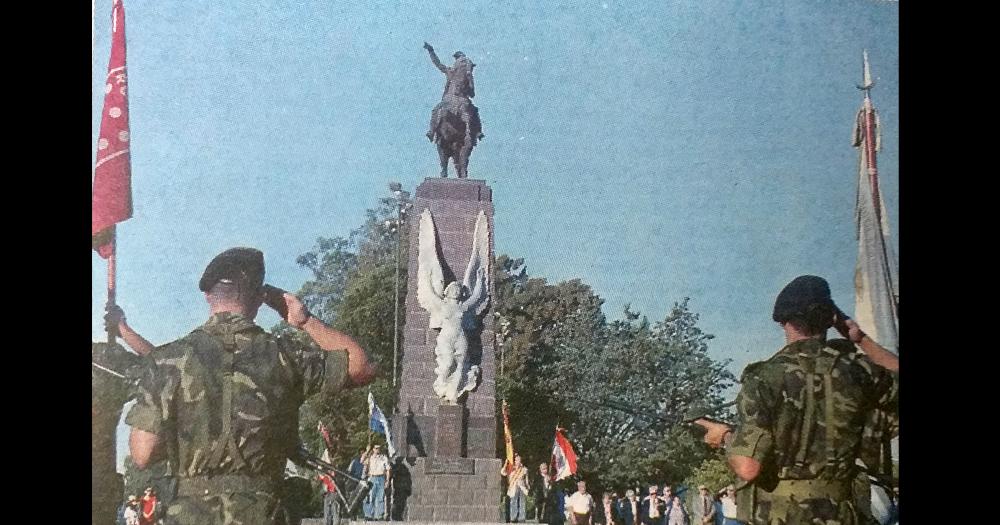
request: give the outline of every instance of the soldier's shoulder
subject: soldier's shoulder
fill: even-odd
[[[174,359],[182,357],[191,353],[200,346],[207,344],[207,340],[208,334],[203,332],[198,329],[196,329],[182,337],[159,346],[151,354],[155,361],[160,362]]]
[[[847,367],[858,369],[871,376],[879,376],[883,374],[885,370],[873,362],[851,342],[845,339],[832,339],[827,342],[827,347],[839,353],[842,362]]]
[[[745,382],[749,380],[759,379],[764,380],[776,377],[782,375],[786,369],[784,362],[776,355],[764,360],[747,364],[742,373],[741,382]]]
[[[279,351],[293,352],[294,353],[305,352],[320,349],[311,341],[305,340],[296,334],[283,333],[275,334],[263,332],[258,337],[262,340],[277,346]]]

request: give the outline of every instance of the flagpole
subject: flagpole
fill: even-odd
[[[887,264],[891,264],[885,240],[883,236],[883,230],[882,201],[880,191],[877,168],[877,157],[875,119],[875,112],[871,97],[871,90],[876,83],[872,80],[867,51],[863,50],[863,84],[858,86],[864,93],[863,109],[865,113],[865,143],[866,165],[872,197],[872,206],[875,214],[876,226],[879,237],[882,237],[881,248],[882,254]],[[883,268],[886,280],[890,287],[894,303],[896,291],[891,276],[887,270]]]
[[[111,240],[110,244],[111,252],[107,260],[108,261],[107,270],[108,274],[107,289],[107,309],[110,310],[115,305],[116,297],[116,228],[112,226]],[[117,326],[112,326],[109,324],[106,328],[107,329],[108,345],[116,345]]]
[[[869,177],[869,182],[872,191],[873,205],[878,223],[879,228],[881,228],[882,221],[880,201],[881,202],[877,171],[877,165],[874,136],[873,109],[870,97],[870,92],[866,89],[864,102],[865,110],[866,142],[867,169]]]

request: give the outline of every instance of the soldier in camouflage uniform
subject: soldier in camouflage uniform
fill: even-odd
[[[136,353],[131,353],[118,344],[92,343],[92,411],[92,525],[111,525],[115,520],[116,512],[124,495],[124,481],[117,471],[116,460],[116,430],[124,406],[134,393],[132,386],[141,368],[141,357],[150,353],[153,349],[152,345],[128,325],[123,311],[117,305],[109,304],[105,322],[105,328],[124,340]]]
[[[705,441],[716,445],[725,440],[730,466],[745,482],[737,492],[739,520],[756,525],[856,525],[872,523],[870,514],[855,491],[859,473],[858,460],[866,453],[874,419],[896,418],[898,398],[898,372],[878,366],[854,345],[866,351],[874,344],[851,322],[839,317],[826,281],[816,276],[800,276],[784,288],[776,300],[773,317],[785,329],[787,345],[770,359],[746,366],[741,380],[742,388],[737,400],[738,422],[735,432],[711,427]],[[836,323],[850,339],[825,340],[826,331]],[[898,432],[897,426],[882,426],[879,431]],[[885,357],[873,350],[874,359]]]
[[[95,366],[92,369],[92,525],[112,525],[124,494],[123,480],[116,468],[116,429],[124,406],[131,394],[131,390],[126,379]],[[92,362],[117,374],[137,367],[140,357],[130,353],[121,346],[95,342],[92,346]]]
[[[125,421],[133,427],[129,445],[134,462],[141,468],[160,457],[166,457],[172,475],[176,477],[176,498],[165,508],[165,525],[212,525],[216,524],[285,525],[290,519],[278,492],[287,460],[298,445],[298,409],[305,399],[313,394],[364,385],[374,379],[374,368],[363,350],[353,339],[314,318],[295,296],[263,284],[264,268],[263,253],[252,248],[235,248],[218,255],[208,266],[199,283],[212,311],[207,322],[183,338],[158,348],[150,357],[146,371],[139,382],[137,402]],[[272,336],[252,322],[263,302],[280,313],[290,326],[305,331],[315,344],[304,344],[292,338]]]

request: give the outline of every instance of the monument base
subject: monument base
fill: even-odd
[[[435,456],[442,458],[460,458],[467,455],[466,438],[464,430],[466,426],[465,410],[464,406],[443,404],[438,407],[435,429]]]
[[[449,458],[420,457],[404,459],[394,466],[395,499],[393,519],[411,522],[456,522],[499,523],[504,521],[500,470],[503,460],[483,458]]]

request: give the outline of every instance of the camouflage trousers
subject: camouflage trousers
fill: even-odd
[[[167,507],[163,521],[164,525],[290,525],[289,517],[281,501],[274,495],[261,492],[235,492],[204,496],[179,496]]]
[[[870,523],[857,508],[850,484],[846,484],[836,493],[816,493],[814,488],[783,484],[771,493],[752,487],[753,501],[750,507],[740,507],[741,519],[745,517],[742,512],[744,508],[753,509],[749,522],[753,525],[813,525],[818,523],[825,525],[869,525]],[[792,480],[793,483],[808,484],[809,481]]]

